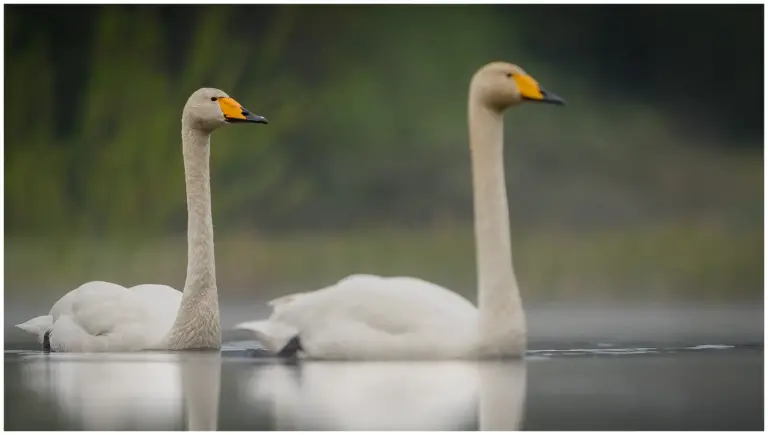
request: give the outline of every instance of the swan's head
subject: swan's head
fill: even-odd
[[[523,102],[540,102],[561,105],[565,104],[564,100],[549,92],[539,85],[537,81],[516,65],[504,62],[494,62],[486,65],[477,71],[471,81],[470,90],[472,97],[487,107],[500,112],[509,107],[517,105]]]
[[[196,127],[207,131],[211,131],[219,127],[228,123],[237,123],[241,122],[252,123],[261,123],[266,124],[267,120],[262,116],[254,114],[245,109],[235,100],[222,91],[214,88],[201,88],[193,93],[189,98],[184,109],[184,119]]]

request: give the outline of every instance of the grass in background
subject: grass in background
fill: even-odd
[[[709,300],[761,299],[763,286],[762,230],[730,229],[710,224],[672,223],[635,228],[574,232],[540,229],[524,232],[514,231],[514,261],[524,294],[528,300],[633,299],[684,299]],[[216,238],[217,275],[221,298],[248,297],[261,299],[289,292],[320,288],[352,273],[417,276],[444,285],[474,300],[475,294],[475,262],[472,229],[465,227],[414,231],[398,230],[366,230],[329,233],[296,233],[285,235],[260,235],[249,233],[222,235]],[[182,289],[187,259],[185,237],[168,237],[144,242],[112,241],[104,239],[54,243],[40,239],[15,237],[5,241],[5,295],[14,300],[53,298],[89,280],[106,280],[129,286],[144,283],[164,283]]]

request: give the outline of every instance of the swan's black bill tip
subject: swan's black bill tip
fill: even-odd
[[[266,118],[262,116],[251,113],[244,109],[243,108],[242,113],[243,118],[237,118],[225,117],[225,120],[229,123],[252,123],[269,124]]]

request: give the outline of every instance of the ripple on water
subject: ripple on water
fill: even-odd
[[[571,348],[529,349],[526,353],[526,359],[533,360],[548,359],[554,357],[596,356],[617,356],[674,354],[682,352],[708,352],[741,349],[762,349],[762,344],[749,344],[737,345],[715,344],[682,345],[674,346],[619,346],[609,343],[595,343],[593,347],[589,345]],[[240,357],[264,359],[274,359],[258,341],[235,341],[224,343],[221,350],[222,355],[228,357]],[[96,357],[110,355],[113,359],[116,355],[127,360],[162,360],[175,353],[158,351],[144,351],[140,352],[112,354],[86,354],[58,353],[50,355],[63,360],[83,358],[89,355]],[[24,349],[10,349],[5,351],[6,356],[17,356],[23,358],[46,356],[50,354],[38,350]]]
[[[533,349],[527,351],[527,359],[535,358],[548,357],[579,356],[596,356],[611,355],[615,356],[632,355],[667,354],[673,354],[681,352],[690,352],[719,351],[740,348],[762,348],[762,345],[736,345],[714,344],[706,344],[682,346],[648,347],[607,347],[611,345],[607,343],[598,343],[596,348],[544,349]]]

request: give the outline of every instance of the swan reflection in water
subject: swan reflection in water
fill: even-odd
[[[521,361],[462,362],[456,361],[422,362],[315,362],[306,361],[296,365],[274,365],[255,368],[248,382],[241,385],[243,397],[254,406],[270,409],[276,430],[460,430],[464,429],[497,430],[515,430],[521,427],[526,389],[525,363]]]
[[[31,355],[24,358],[21,381],[24,387],[54,406],[61,427],[91,430],[212,430],[219,429],[219,402],[224,399],[229,417],[237,420],[222,422],[227,426],[235,425],[243,428],[264,427],[265,419],[273,429],[375,430],[380,429],[398,429],[455,430],[459,429],[512,430],[521,427],[526,385],[525,364],[519,361],[507,362],[337,362],[303,361],[294,365],[248,358],[227,359],[216,353],[180,353],[174,354],[141,352],[128,354],[69,354]],[[222,364],[227,361],[228,384],[237,389],[221,391]]]
[[[218,423],[218,408],[220,388],[221,357],[219,353],[199,353],[159,354],[142,352],[127,354],[59,354],[29,356],[23,364],[22,381],[25,387],[35,392],[38,396],[54,401],[57,408],[71,424],[89,430],[160,429],[216,430]]]

